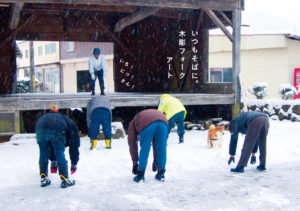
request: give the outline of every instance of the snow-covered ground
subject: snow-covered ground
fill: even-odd
[[[34,135],[15,135],[10,142],[0,144],[0,210],[256,210],[300,210],[300,148],[299,133],[300,123],[287,121],[272,121],[268,137],[267,172],[256,172],[256,166],[248,165],[243,174],[230,173],[230,168],[236,165],[227,166],[230,133],[225,131],[223,149],[208,149],[206,142],[207,131],[186,131],[185,144],[177,144],[177,134],[172,132],[168,141],[168,148],[166,180],[164,183],[155,181],[154,177],[155,173],[151,171],[152,155],[150,155],[144,183],[133,183],[131,171],[132,166],[126,139],[113,140],[111,150],[104,149],[104,141],[99,141],[96,150],[89,151],[89,139],[85,137],[81,139],[80,158],[77,172],[71,177],[76,180],[76,186],[61,190],[59,176],[55,174],[50,175],[53,184],[45,188],[40,188],[40,183],[38,163],[39,152]],[[240,137],[237,152],[237,163],[244,137]]]

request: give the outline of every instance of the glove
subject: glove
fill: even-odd
[[[55,174],[56,172],[57,174],[57,161],[51,161],[51,163],[50,172]]]
[[[231,162],[235,163],[235,157],[230,157],[228,161],[228,165],[232,164],[231,163]]]
[[[256,156],[251,156],[250,164],[254,165],[256,162]]]
[[[155,172],[157,171],[157,165],[155,160],[154,159],[152,166],[152,171]]]
[[[77,169],[77,165],[73,164],[71,166],[71,174],[74,174],[75,173]]]
[[[138,163],[139,162],[135,161],[134,160],[132,170],[132,174],[137,175]]]
[[[95,74],[94,73],[90,73],[92,81],[93,80],[95,80]]]

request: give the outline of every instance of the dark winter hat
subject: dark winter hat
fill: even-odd
[[[98,48],[94,48],[93,53],[93,54],[98,55],[100,54],[100,49]]]

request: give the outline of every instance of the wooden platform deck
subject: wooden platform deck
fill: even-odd
[[[61,109],[74,108],[85,108],[89,99],[91,99],[90,93],[86,93],[66,94],[62,93],[58,94],[46,93],[33,93],[29,94],[22,94],[0,95],[0,112],[11,111],[39,110],[48,109],[50,105],[55,104]],[[159,99],[162,94],[129,93],[107,93],[106,96],[111,101],[112,107],[125,107],[148,106],[157,106]],[[226,105],[234,104],[234,94],[183,94],[170,94],[173,96],[181,100],[184,105],[215,105],[217,104]]]

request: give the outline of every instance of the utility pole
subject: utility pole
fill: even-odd
[[[35,91],[35,78],[34,63],[34,52],[33,41],[29,41],[29,46],[30,50],[29,50],[30,66],[30,89],[31,93],[34,93]]]

